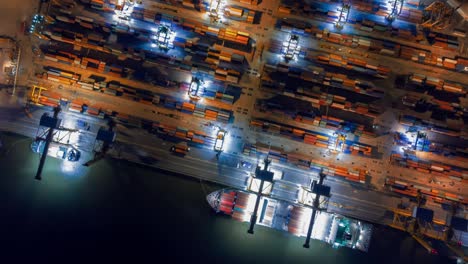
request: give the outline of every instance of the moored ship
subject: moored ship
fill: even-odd
[[[311,237],[313,239],[320,240],[330,244],[334,247],[339,247],[343,246],[367,252],[369,246],[372,233],[372,225],[358,220],[327,212],[318,211]],[[259,208],[257,213],[259,217],[256,224],[288,232],[294,235],[302,237],[306,236],[313,209],[309,207],[263,196],[261,198]],[[256,195],[248,192],[230,188],[226,188],[211,193],[207,196],[207,200],[211,207],[217,212],[232,216],[236,220],[243,222],[248,222],[254,210]]]

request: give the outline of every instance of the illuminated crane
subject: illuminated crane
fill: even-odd
[[[289,40],[284,42],[283,43],[282,52],[286,61],[287,62],[296,58],[300,51],[299,40],[299,36],[294,34],[291,34]]]
[[[391,22],[395,20],[398,16],[401,13],[404,2],[404,0],[394,0],[389,2],[390,6],[391,4],[391,10],[389,14],[387,15],[386,19]]]
[[[340,13],[338,17],[338,19],[335,24],[335,27],[339,29],[342,29],[346,23],[348,19],[350,10],[351,10],[351,6],[349,2],[347,0],[343,0],[341,5],[338,9],[337,11],[341,12]]]
[[[92,165],[103,158],[107,153],[108,151],[112,146],[112,144],[115,140],[116,133],[113,130],[115,126],[115,121],[114,123],[113,119],[109,119],[108,126],[108,130],[103,127],[100,128],[97,134],[93,148],[94,155],[93,159],[82,165],[87,166],[88,166]]]
[[[431,4],[424,9],[425,13],[425,21],[421,25],[426,28],[430,28],[443,29],[447,27],[450,23],[450,20],[455,10],[445,2],[437,1]]]
[[[219,21],[222,18],[225,6],[225,1],[223,0],[211,0],[209,9],[210,13],[209,15],[210,17],[211,23],[215,23]]]
[[[267,156],[264,160],[264,168],[260,170],[260,166],[256,166],[255,175],[252,179],[251,183],[248,187],[249,191],[253,191],[257,193],[257,196],[253,213],[252,213],[250,221],[250,226],[248,230],[249,235],[254,233],[254,226],[257,220],[257,213],[260,201],[261,196],[265,193],[264,182],[271,183],[273,180],[274,173],[267,170],[271,160],[269,160]],[[253,188],[258,182],[260,180],[260,184],[257,191]],[[272,188],[271,184],[269,187]]]
[[[334,151],[341,152],[342,152],[345,146],[346,140],[347,135],[340,133],[338,133],[337,137],[335,142]]]
[[[155,35],[153,35],[152,46],[152,47],[156,47],[157,46],[160,50],[167,51],[173,48],[173,43],[175,36],[175,32],[173,31],[172,30],[170,25],[160,24],[160,25]]]
[[[199,100],[200,98],[199,94],[200,90],[204,83],[202,79],[201,78],[193,77],[192,78],[192,79],[188,93],[189,98],[193,100]]]
[[[31,146],[34,152],[42,153],[35,179],[40,180],[42,179],[42,172],[46,157],[49,153],[49,148],[51,143],[58,143],[54,145],[60,146],[62,154],[60,158],[65,158],[71,161],[75,161],[79,159],[80,153],[77,149],[70,145],[70,139],[72,134],[79,131],[76,129],[72,129],[61,126],[61,119],[58,118],[58,115],[61,110],[60,106],[54,107],[54,114],[52,118],[47,112],[43,114],[40,120],[40,125],[36,134],[35,140]],[[54,156],[58,157],[56,152]]]

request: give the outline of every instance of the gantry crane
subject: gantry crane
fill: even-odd
[[[454,9],[444,2],[436,1],[431,4],[424,9],[425,13],[425,21],[420,25],[426,28],[445,29],[450,23],[450,19],[454,13]]]
[[[252,188],[255,179],[260,180],[260,185],[258,191],[256,200],[254,210],[251,216],[250,223],[250,225],[248,231],[249,235],[254,233],[254,226],[257,220],[257,213],[261,197],[264,192],[264,186],[265,182],[270,183],[274,182],[273,181],[274,172],[268,171],[268,167],[271,162],[272,161],[268,159],[268,154],[264,160],[264,167],[262,170],[259,165],[256,168],[254,177],[252,180],[251,184],[249,186],[249,191],[253,191]]]
[[[153,46],[157,46],[160,50],[167,51],[173,48],[173,39],[174,33],[172,30],[172,26],[169,24],[161,23],[157,30],[156,34],[153,37]]]
[[[346,134],[338,133],[335,143],[335,145],[334,150],[337,151],[342,152],[344,148],[346,140]]]
[[[282,51],[284,55],[285,61],[288,62],[293,59],[298,55],[300,50],[299,41],[299,36],[294,34],[291,34],[289,40],[284,42],[283,43]]]
[[[31,92],[30,99],[30,101],[34,103],[35,104],[39,104],[39,102],[41,95],[42,91],[44,91],[49,90],[46,88],[41,86],[33,85]]]
[[[387,15],[386,19],[391,22],[395,20],[401,12],[403,7],[404,1],[405,0],[391,0],[393,1],[390,13]]]
[[[191,100],[199,100],[200,98],[199,94],[200,90],[204,83],[203,79],[198,77],[192,77],[192,79],[189,90],[188,91],[188,95]]]
[[[417,241],[432,254],[438,254],[437,250],[424,239],[427,237],[443,241],[447,241],[447,237],[449,229],[445,224],[445,222],[442,222],[433,218],[434,212],[429,209],[420,206],[423,204],[424,198],[419,190],[416,199],[418,204],[411,210],[396,208],[392,210],[394,215],[393,220],[390,226],[397,229],[407,232]],[[435,228],[436,224],[442,228]]]
[[[315,221],[316,216],[318,211],[326,211],[327,209],[327,204],[328,206],[327,202],[324,207],[320,207],[320,197],[322,196],[326,197],[326,202],[330,196],[330,187],[322,184],[326,176],[326,175],[322,170],[319,174],[319,182],[318,182],[314,180],[311,185],[310,192],[311,193],[315,194],[315,197],[313,201],[313,206],[312,213],[305,242],[303,246],[304,247],[309,249],[309,245],[312,232]]]
[[[93,148],[94,155],[93,159],[83,164],[85,166],[90,166],[92,165],[103,158],[107,153],[112,146],[112,144],[115,140],[116,134],[113,130],[115,126],[115,123],[113,119],[109,119],[108,126],[108,128],[101,127],[98,132],[95,141]]]
[[[40,151],[39,145],[44,141],[44,147],[42,150],[41,157],[38,169],[36,173],[35,180],[42,180],[42,172],[46,157],[48,153],[50,144],[51,142],[55,142],[62,145],[70,145],[70,139],[71,133],[77,132],[79,130],[67,128],[61,126],[61,119],[58,118],[58,115],[61,110],[60,106],[58,106],[53,109],[54,113],[52,117],[48,113],[44,113],[41,118],[38,130],[36,134],[36,138],[34,143],[38,146],[38,151]],[[75,151],[75,150],[71,152],[75,155]]]
[[[220,18],[220,13],[221,15],[224,10],[224,4],[225,6],[224,0],[211,0],[210,3],[210,17],[211,23],[217,23]]]
[[[341,5],[338,9],[337,11],[341,12],[340,13],[338,17],[338,19],[335,24],[335,27],[339,29],[342,29],[346,23],[349,17],[349,14],[351,9],[351,5],[348,0],[343,0],[345,1],[342,1]]]

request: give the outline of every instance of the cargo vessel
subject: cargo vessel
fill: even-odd
[[[330,244],[335,248],[343,246],[367,252],[369,246],[372,233],[372,225],[364,222],[328,212],[320,211],[317,214],[311,238]],[[263,196],[260,201],[259,208],[257,213],[258,219],[256,224],[288,232],[296,236],[306,237],[312,212],[312,208],[298,204]],[[256,194],[230,188],[226,188],[211,193],[207,196],[207,200],[210,206],[218,213],[222,213],[230,216],[236,220],[243,222],[248,222],[253,212],[256,198]]]

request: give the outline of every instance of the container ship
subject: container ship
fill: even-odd
[[[336,248],[343,246],[367,252],[369,246],[372,233],[372,225],[360,221],[320,210],[317,214],[311,238],[325,242]],[[261,198],[257,215],[259,216],[256,224],[288,232],[296,236],[306,237],[309,224],[312,213],[312,208],[305,206],[263,196]],[[249,222],[255,206],[256,194],[230,188],[226,188],[211,193],[207,196],[207,200],[211,207],[218,213],[222,213],[230,216],[236,220],[243,222]]]

